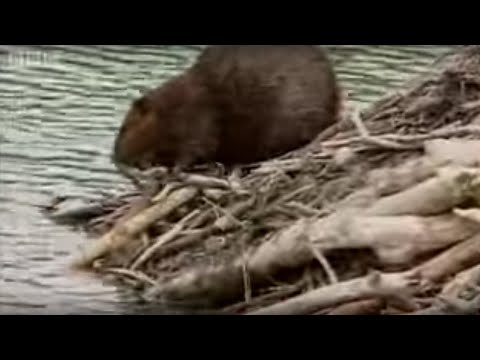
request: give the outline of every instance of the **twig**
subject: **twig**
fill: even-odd
[[[380,135],[375,137],[376,140],[380,139],[381,140],[403,142],[408,143],[421,142],[441,138],[457,137],[469,135],[480,135],[480,126],[470,125],[471,126],[453,127],[449,126],[449,127],[433,131],[427,134],[404,135],[392,134],[388,134]],[[330,148],[347,146],[351,146],[364,140],[363,136],[358,137],[351,137],[346,139],[329,141],[323,143],[322,146],[326,148]],[[406,149],[411,149],[413,145],[412,146]]]
[[[327,214],[326,213],[325,211],[321,211],[310,206],[301,203],[299,202],[293,201],[286,204],[284,205],[286,206],[293,209],[297,210],[303,214],[303,215],[315,217],[321,217]]]
[[[231,209],[227,210],[227,214],[217,219],[212,226],[212,228],[222,231],[227,231],[231,229],[237,225],[243,227],[243,224],[236,218],[242,215],[254,205],[256,201],[254,197],[249,197],[246,201],[238,203],[232,206]]]
[[[410,146],[403,145],[378,137],[371,136],[361,118],[359,111],[354,111],[350,118],[360,134],[362,140],[367,143],[375,145],[380,147],[392,149],[397,150],[407,150],[411,148]]]
[[[210,228],[204,228],[206,229],[201,229],[194,233],[190,234],[178,239],[173,242],[165,244],[165,246],[159,248],[156,254],[157,258],[163,258],[197,244],[212,232]]]
[[[310,246],[311,250],[315,257],[321,265],[323,268],[328,277],[330,284],[335,284],[339,282],[338,277],[328,261],[321,251],[316,248],[313,244],[308,245]]]
[[[186,185],[195,186],[201,188],[215,188],[227,190],[231,190],[233,189],[229,181],[213,177],[209,177],[201,175],[195,174],[187,174],[181,173],[183,174],[178,174],[178,178],[182,183]]]
[[[244,225],[240,220],[229,211],[225,209],[214,203],[207,198],[205,197],[203,197],[204,202],[205,202],[210,205],[215,209],[220,212],[231,221],[238,225],[238,226],[243,227]]]
[[[141,272],[120,268],[108,268],[101,270],[101,271],[105,273],[110,273],[115,275],[119,275],[129,277],[141,282],[149,285],[152,286],[156,285],[156,282],[145,274]]]
[[[375,299],[371,299],[356,301],[349,303],[341,305],[330,311],[327,315],[360,315],[377,314],[381,311],[384,306],[384,302],[380,297]]]
[[[242,271],[244,286],[245,301],[247,305],[251,302],[252,294],[251,282],[247,267],[246,261],[245,260],[242,264]]]
[[[173,240],[184,228],[187,222],[199,214],[199,210],[195,210],[189,214],[182,219],[178,222],[167,232],[158,238],[158,240],[150,247],[143,252],[135,262],[131,265],[130,270],[135,270],[143,264],[161,247],[167,243]]]
[[[304,287],[304,283],[302,282],[298,284],[285,286],[275,291],[255,298],[251,300],[248,304],[244,302],[233,305],[222,310],[228,314],[237,313],[247,308],[257,308],[263,305],[270,304],[280,299],[288,297],[293,295],[297,293]]]
[[[102,256],[106,253],[120,248],[133,239],[135,239],[146,229],[153,223],[169,215],[181,206],[192,200],[199,191],[194,188],[183,188],[175,191],[169,195],[165,201],[154,205],[131,218],[124,223],[120,224],[115,227],[108,233],[82,250],[78,256],[74,260],[72,266],[75,268],[83,268],[91,265],[94,261]]]

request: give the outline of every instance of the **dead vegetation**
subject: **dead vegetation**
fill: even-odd
[[[48,209],[54,219],[80,220],[87,233],[98,238],[87,242],[74,261],[76,267],[112,274],[141,291],[145,300],[165,304],[193,304],[217,311],[239,314],[480,314],[480,46],[466,46],[436,63],[432,73],[407,86],[404,91],[387,96],[362,114],[352,111],[341,123],[322,134],[316,142],[287,156],[250,167],[228,177],[217,174],[218,169],[183,175],[168,182],[155,197],[147,198],[133,192],[61,215],[61,202]]]

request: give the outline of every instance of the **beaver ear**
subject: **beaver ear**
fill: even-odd
[[[142,113],[144,113],[147,111],[148,105],[148,101],[146,97],[142,97],[137,99],[133,101],[133,107],[137,110]]]

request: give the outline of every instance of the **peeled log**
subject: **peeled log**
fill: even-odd
[[[157,203],[129,219],[125,223],[121,223],[99,239],[87,245],[73,261],[73,268],[82,268],[90,266],[94,261],[107,253],[118,249],[133,239],[135,239],[153,223],[169,215],[175,210],[195,197],[198,191],[197,189],[190,187],[179,189],[171,193],[164,201]]]
[[[461,297],[463,293],[473,287],[480,288],[480,263],[474,267],[459,273],[455,277],[452,281],[445,286],[442,292],[443,295],[456,298]]]
[[[385,264],[404,264],[425,253],[443,248],[472,236],[480,230],[477,224],[454,215],[444,215],[428,217],[412,216],[388,216],[390,211],[394,214],[408,212],[407,200],[412,204],[410,210],[418,209],[420,213],[431,212],[435,209],[445,211],[467,199],[471,192],[466,185],[472,184],[479,172],[469,169],[447,169],[438,176],[403,192],[380,200],[362,212],[362,217],[356,214],[362,210],[344,208],[338,212],[319,220],[302,219],[276,234],[271,240],[259,247],[247,261],[247,268],[252,285],[264,281],[281,270],[296,268],[314,259],[311,249],[311,243],[320,250],[371,248]],[[149,298],[161,294],[168,298],[173,293],[176,299],[179,294],[192,298],[205,295],[215,302],[225,297],[232,298],[242,291],[243,278],[241,272],[243,260],[239,259],[235,264],[228,264],[223,267],[209,270],[197,270],[154,288],[149,293]]]
[[[401,273],[399,274],[376,274],[362,278],[348,281],[320,288],[273,305],[250,313],[249,315],[306,315],[314,313],[321,309],[354,301],[378,297],[385,297],[393,294],[406,293],[415,293],[417,290],[418,282],[412,274],[408,273]]]
[[[427,218],[406,216],[402,217],[358,217],[339,219],[323,219],[310,223],[304,220],[282,232],[274,239],[260,247],[247,261],[247,269],[252,286],[267,283],[269,278],[282,270],[296,268],[315,258],[310,247],[311,243],[321,251],[337,249],[348,249],[369,248],[373,250],[384,264],[404,264],[425,253],[443,248],[470,237],[480,230],[479,225],[452,215]],[[212,269],[192,271],[177,278],[168,283],[160,285],[150,290],[146,297],[150,300],[160,295],[169,300],[192,300],[203,297],[212,303],[238,299],[243,293],[242,261],[238,259],[235,263]]]
[[[431,159],[427,157],[421,157],[423,158],[410,160],[404,164],[394,168],[376,169],[371,171],[369,175],[369,182],[379,196],[385,196],[400,192],[428,179],[436,174],[436,168]]]
[[[376,190],[379,195],[383,196],[392,194],[406,189],[435,175],[436,170],[439,166],[452,165],[470,167],[480,166],[480,141],[476,140],[456,139],[436,139],[434,140],[426,141],[424,146],[425,150],[425,156],[421,158],[410,160],[399,166],[391,169],[380,169],[371,171],[369,178],[369,182]]]
[[[447,140],[441,139],[437,139],[435,140],[427,141],[425,144],[425,150],[426,154],[434,164],[439,165],[454,164],[460,166],[473,167],[480,166],[480,140],[452,139]]]
[[[431,282],[438,282],[448,277],[464,270],[479,263],[480,263],[480,234],[476,234],[476,235],[456,245],[435,258],[426,263],[419,268],[422,278],[428,279]]]
[[[471,191],[464,191],[465,186],[468,186],[473,179],[480,179],[480,170],[476,169],[447,167],[439,170],[437,176],[399,193],[380,199],[366,211],[367,214],[374,215],[417,215],[422,216],[437,215],[446,212],[470,199]]]
[[[273,239],[259,248],[249,261],[249,268],[256,272],[267,273],[284,268],[294,268],[312,259],[312,255],[308,248],[308,243],[311,243],[322,252],[339,249],[356,249],[367,248],[373,250],[384,264],[394,265],[408,263],[416,257],[428,252],[441,249],[470,237],[480,230],[480,226],[469,221],[453,215],[445,215],[433,217],[395,216],[372,217],[364,216],[343,216],[340,214],[312,222],[302,221],[280,233]]]

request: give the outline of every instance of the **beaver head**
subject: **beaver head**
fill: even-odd
[[[153,105],[147,95],[135,100],[126,115],[115,140],[113,155],[113,159],[115,163],[141,168],[147,166],[154,156],[155,144],[158,142],[155,133],[161,132],[160,125],[157,119]]]
[[[207,160],[216,150],[217,131],[214,116],[214,109],[208,96],[202,85],[195,81],[194,76],[179,76],[159,87],[148,92],[133,102],[124,119],[116,138],[112,157],[115,164],[133,167],[143,170],[155,166],[173,167],[178,166],[188,166],[202,160]]]

